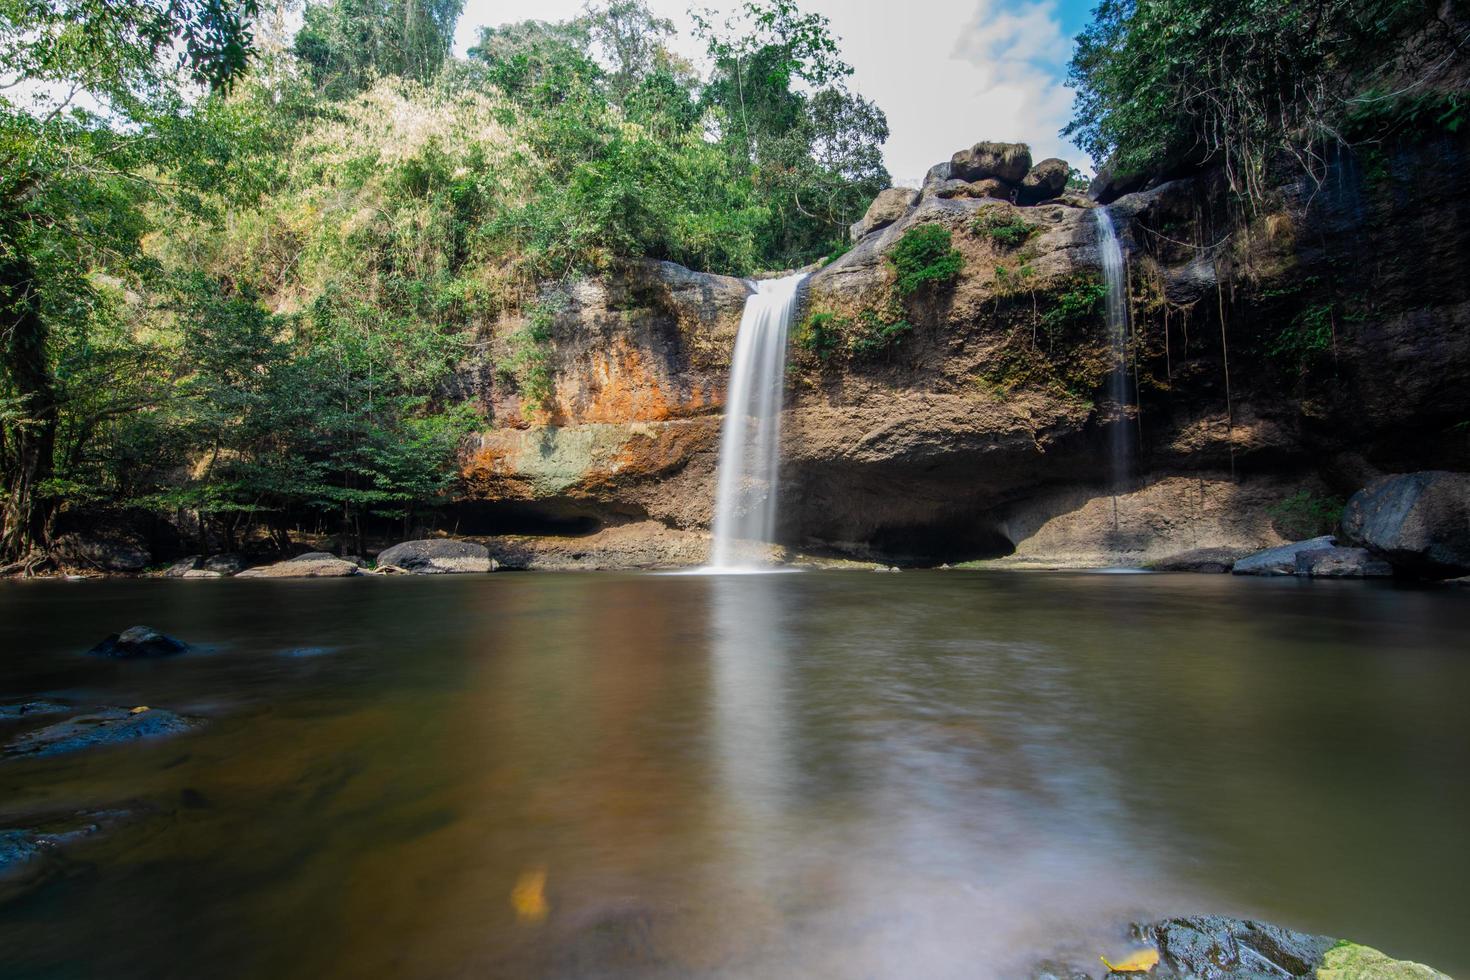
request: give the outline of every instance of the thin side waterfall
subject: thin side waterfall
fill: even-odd
[[[798,274],[784,278],[757,282],[745,305],[736,340],[721,436],[710,568],[728,570],[757,567],[760,563],[759,546],[774,541],[778,499],[779,445],[788,331],[797,306],[799,286],[807,275]]]
[[[1114,361],[1108,384],[1108,396],[1119,416],[1109,428],[1110,474],[1111,488],[1115,496],[1115,525],[1116,521],[1116,494],[1127,487],[1133,444],[1132,433],[1128,418],[1128,351],[1130,328],[1125,258],[1107,207],[1097,207],[1094,212],[1099,234],[1099,246],[1106,289],[1106,320]]]

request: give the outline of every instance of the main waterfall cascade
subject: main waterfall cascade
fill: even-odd
[[[779,279],[755,282],[755,292],[747,299],[736,340],[722,426],[710,567],[726,571],[757,567],[761,557],[753,548],[773,541],[777,516],[780,431],[788,332],[798,305],[799,288],[807,274],[801,273]]]
[[[1098,207],[1093,211],[1099,234],[1099,247],[1106,291],[1105,314],[1114,363],[1108,381],[1108,395],[1120,417],[1110,428],[1110,483],[1114,494],[1126,487],[1132,446],[1132,432],[1125,413],[1128,405],[1128,347],[1130,328],[1125,258],[1107,207]]]

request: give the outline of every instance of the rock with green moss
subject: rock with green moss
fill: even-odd
[[[1415,962],[1395,960],[1378,950],[1344,940],[1328,950],[1315,974],[1316,980],[1451,980],[1448,976],[1427,966]]]

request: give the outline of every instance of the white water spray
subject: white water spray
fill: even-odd
[[[759,557],[751,561],[751,550],[774,540],[777,510],[780,431],[788,331],[798,303],[798,288],[807,275],[798,274],[780,279],[756,282],[755,292],[747,299],[736,340],[722,428],[710,567],[720,570],[736,570],[758,566]]]
[[[1094,211],[1099,237],[1099,247],[1106,290],[1106,320],[1114,361],[1108,384],[1108,394],[1119,417],[1110,428],[1109,433],[1112,490],[1115,494],[1127,486],[1132,445],[1131,431],[1127,415],[1128,399],[1128,347],[1130,328],[1126,274],[1127,270],[1122,249],[1107,207],[1097,207]]]

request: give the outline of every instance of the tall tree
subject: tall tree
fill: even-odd
[[[439,73],[452,49],[455,26],[463,8],[463,0],[328,0],[306,6],[302,26],[296,36],[295,50],[318,89],[335,98],[351,96],[368,88],[378,77],[397,76],[427,82]]]
[[[156,175],[176,161],[185,148],[155,122],[185,113],[185,89],[198,85],[225,87],[247,67],[256,0],[170,0],[0,0],[0,91],[21,92],[20,102],[0,96],[0,411],[0,472],[5,498],[0,504],[0,562],[17,562],[45,552],[56,495],[52,483],[61,410],[53,348],[55,330],[84,316],[95,292],[88,273],[95,257],[135,258],[142,226],[137,206],[156,184]]]

